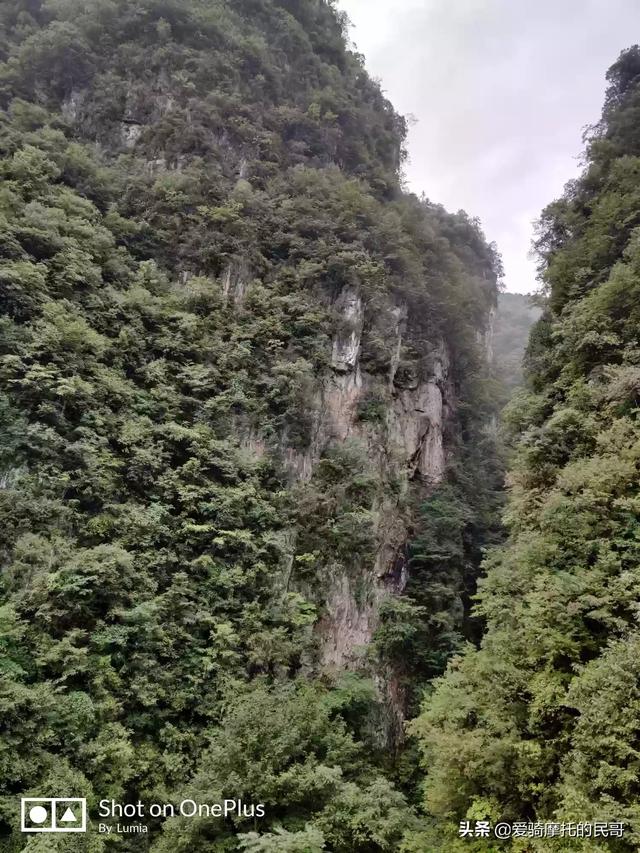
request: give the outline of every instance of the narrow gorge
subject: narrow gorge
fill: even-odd
[[[455,849],[544,851],[551,848],[458,839],[462,820],[575,819],[595,801],[607,818],[625,818],[636,834],[619,845],[553,849],[629,852],[638,832],[638,719],[626,716],[618,686],[604,711],[594,699],[608,661],[628,674],[636,671],[638,137],[638,50],[627,51],[612,70],[603,119],[588,138],[584,175],[543,213],[537,236],[543,290],[539,309],[501,291],[502,260],[472,215],[440,206],[405,189],[406,125],[348,44],[346,19],[332,0],[7,0],[0,6],[0,849],[3,853],[452,853]],[[70,796],[87,800],[89,832],[61,841],[20,831],[20,799]],[[143,830],[102,831],[96,816],[102,802],[219,804],[230,798],[248,806],[230,814],[150,815]],[[614,754],[608,765],[597,725],[608,725]]]

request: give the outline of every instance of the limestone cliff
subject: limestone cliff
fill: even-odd
[[[369,560],[358,565],[355,571],[346,569],[339,559],[325,561],[316,597],[321,614],[315,630],[319,643],[319,665],[326,672],[335,674],[344,669],[370,669],[364,659],[379,622],[380,603],[403,592],[408,578],[407,548],[413,521],[410,503],[429,494],[443,480],[459,428],[457,416],[458,399],[449,341],[443,336],[421,341],[416,349],[412,317],[406,303],[389,300],[383,313],[375,322],[389,330],[387,372],[371,372],[361,358],[371,330],[366,327],[366,302],[356,286],[342,288],[330,305],[334,330],[326,345],[329,357],[328,367],[316,376],[315,390],[308,403],[311,416],[309,445],[302,449],[290,446],[285,437],[280,449],[290,483],[311,482],[317,465],[329,447],[352,441],[363,447],[380,489],[371,504],[375,549]],[[392,667],[372,667],[385,715],[383,739],[402,740],[406,696]],[[265,442],[258,437],[259,432],[246,436],[245,445],[260,455],[266,452]],[[488,311],[485,325],[476,330],[481,352],[486,350],[491,315]],[[368,401],[376,400],[376,418],[362,417]],[[296,588],[295,571],[289,582]]]
[[[235,624],[242,678],[365,668],[377,678],[396,725],[402,713],[402,691],[390,666],[366,652],[378,627],[382,601],[403,594],[409,575],[408,547],[417,504],[446,478],[475,417],[472,387],[481,373],[499,266],[476,221],[404,192],[399,178],[406,126],[345,42],[344,21],[325,0],[222,1],[69,3],[31,3],[24,15],[8,11],[1,29],[12,42],[0,90],[8,115],[3,152],[12,181],[25,178],[22,245],[9,240],[8,312],[19,321],[38,315],[33,301],[47,292],[50,323],[71,323],[64,346],[91,353],[100,364],[79,384],[65,375],[48,402],[30,412],[73,443],[94,427],[98,432],[90,458],[123,453],[100,483],[122,478],[110,496],[83,501],[89,491],[74,451],[64,463],[81,482],[67,492],[79,503],[78,541],[118,543],[127,525],[111,518],[121,501],[168,513],[174,554],[163,563],[165,527],[142,555],[144,536],[125,540],[150,576],[149,587],[164,594],[184,570],[197,590],[208,589],[211,610],[223,625]],[[80,202],[56,201],[47,219],[33,200],[47,184],[77,192]],[[60,398],[106,384],[100,403],[106,410],[92,421],[93,402],[60,405]],[[13,257],[30,257],[29,288],[14,287]],[[267,627],[260,633],[242,615],[258,602]],[[205,564],[234,579],[218,589]],[[192,641],[209,655],[209,627]],[[87,222],[102,230],[83,245]],[[22,374],[9,375],[10,388],[22,387]],[[233,461],[213,464],[221,447]],[[305,613],[290,615],[291,594]],[[256,494],[269,506],[253,513]],[[148,443],[131,461],[135,442]],[[65,233],[72,215],[83,221]],[[269,651],[255,650],[256,635]],[[32,358],[50,357],[42,346]],[[256,557],[253,542],[266,539]],[[349,450],[337,463],[330,454]],[[59,329],[46,340],[63,340]]]
[[[335,334],[332,344],[331,370],[322,383],[316,415],[314,447],[300,458],[294,454],[296,470],[309,473],[325,442],[356,438],[362,441],[382,480],[397,479],[400,483],[401,494],[407,490],[410,481],[418,478],[424,488],[438,484],[444,473],[446,460],[445,435],[454,405],[454,393],[449,373],[449,356],[445,341],[437,341],[431,375],[397,382],[397,365],[391,366],[382,420],[375,425],[359,420],[358,406],[378,384],[379,378],[362,370],[359,359],[363,329],[363,310],[361,298],[353,290],[344,290],[336,300],[349,330]],[[359,603],[348,577],[341,575],[331,577],[326,593],[326,611],[320,627],[323,640],[322,661],[327,665],[338,668],[348,666],[358,659],[357,653],[370,642],[376,623],[376,606],[380,596],[388,591],[401,592],[407,578],[401,555],[407,534],[406,519],[398,509],[398,499],[386,494],[375,508],[377,519],[376,531],[377,551],[375,562],[365,570],[366,597]],[[406,309],[398,306],[393,313],[402,318],[395,328],[396,339],[393,348],[396,353],[402,352],[402,336],[406,322]]]

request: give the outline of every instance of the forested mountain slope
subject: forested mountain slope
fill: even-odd
[[[609,85],[601,121],[588,135],[584,173],[541,215],[537,243],[548,307],[532,333],[527,355],[528,392],[520,395],[507,416],[516,444],[507,517],[509,541],[491,555],[478,599],[478,611],[488,625],[481,647],[453,660],[414,727],[422,742],[427,773],[426,806],[441,821],[435,834],[423,837],[426,850],[486,850],[486,841],[455,840],[457,821],[465,818],[516,821],[623,821],[624,838],[544,839],[513,842],[512,850],[636,851],[640,843],[640,634],[638,626],[640,591],[640,431],[638,420],[640,374],[640,50],[636,47],[624,52],[608,73]]]
[[[540,316],[542,310],[532,303],[530,296],[524,294],[503,292],[498,295],[498,302],[493,327],[492,344],[493,362],[497,376],[504,384],[507,401],[516,388],[523,384],[523,361],[531,327]]]
[[[345,44],[342,19],[325,0],[6,0],[0,6],[0,309],[0,553],[1,557],[0,842],[3,850],[306,851],[393,851],[417,822],[410,753],[399,755],[404,717],[416,696],[409,686],[439,673],[468,630],[466,618],[481,549],[492,538],[498,473],[486,424],[494,409],[484,350],[488,317],[495,306],[499,261],[474,221],[403,193],[399,185],[405,126]],[[95,833],[97,800],[175,802],[187,797],[212,804],[227,796],[265,805],[266,815],[148,822],[148,836],[111,838]],[[92,830],[70,842],[19,834],[19,796],[87,796]]]

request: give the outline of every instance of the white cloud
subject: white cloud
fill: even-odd
[[[410,129],[407,177],[410,188],[454,210],[462,208],[481,219],[488,239],[496,241],[503,255],[508,290],[524,292],[536,288],[534,263],[528,257],[533,230],[531,224],[546,204],[559,195],[565,182],[577,174],[583,128],[598,120],[604,95],[606,70],[622,50],[640,39],[640,0],[390,0],[338,0],[354,24],[351,36],[358,50],[365,55],[367,66],[400,112],[416,116],[417,124]]]

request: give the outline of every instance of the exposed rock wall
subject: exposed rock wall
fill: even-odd
[[[247,263],[243,260],[233,260],[228,263],[222,275],[222,281],[223,293],[225,301],[230,300],[236,305],[240,305],[244,298],[249,277],[249,269]]]
[[[359,418],[359,405],[374,391],[380,388],[381,377],[368,372],[360,365],[365,313],[361,296],[354,289],[345,288],[333,304],[339,321],[331,345],[331,369],[320,381],[315,401],[311,444],[304,452],[286,448],[285,461],[292,480],[309,480],[323,451],[330,443],[356,439],[366,446],[368,457],[384,484],[392,480],[400,484],[400,496],[407,491],[411,480],[418,480],[425,490],[436,486],[444,475],[447,455],[446,436],[455,404],[448,347],[442,339],[433,346],[430,361],[432,366],[428,375],[398,373],[407,319],[406,306],[393,306],[389,313],[395,336],[391,366],[387,380],[385,413],[381,421],[372,423]],[[323,614],[318,627],[322,665],[332,671],[361,665],[363,648],[370,643],[377,625],[380,600],[390,592],[402,592],[407,580],[405,552],[408,530],[398,493],[388,489],[374,508],[377,545],[375,559],[354,579],[338,565],[328,567],[323,589]]]

